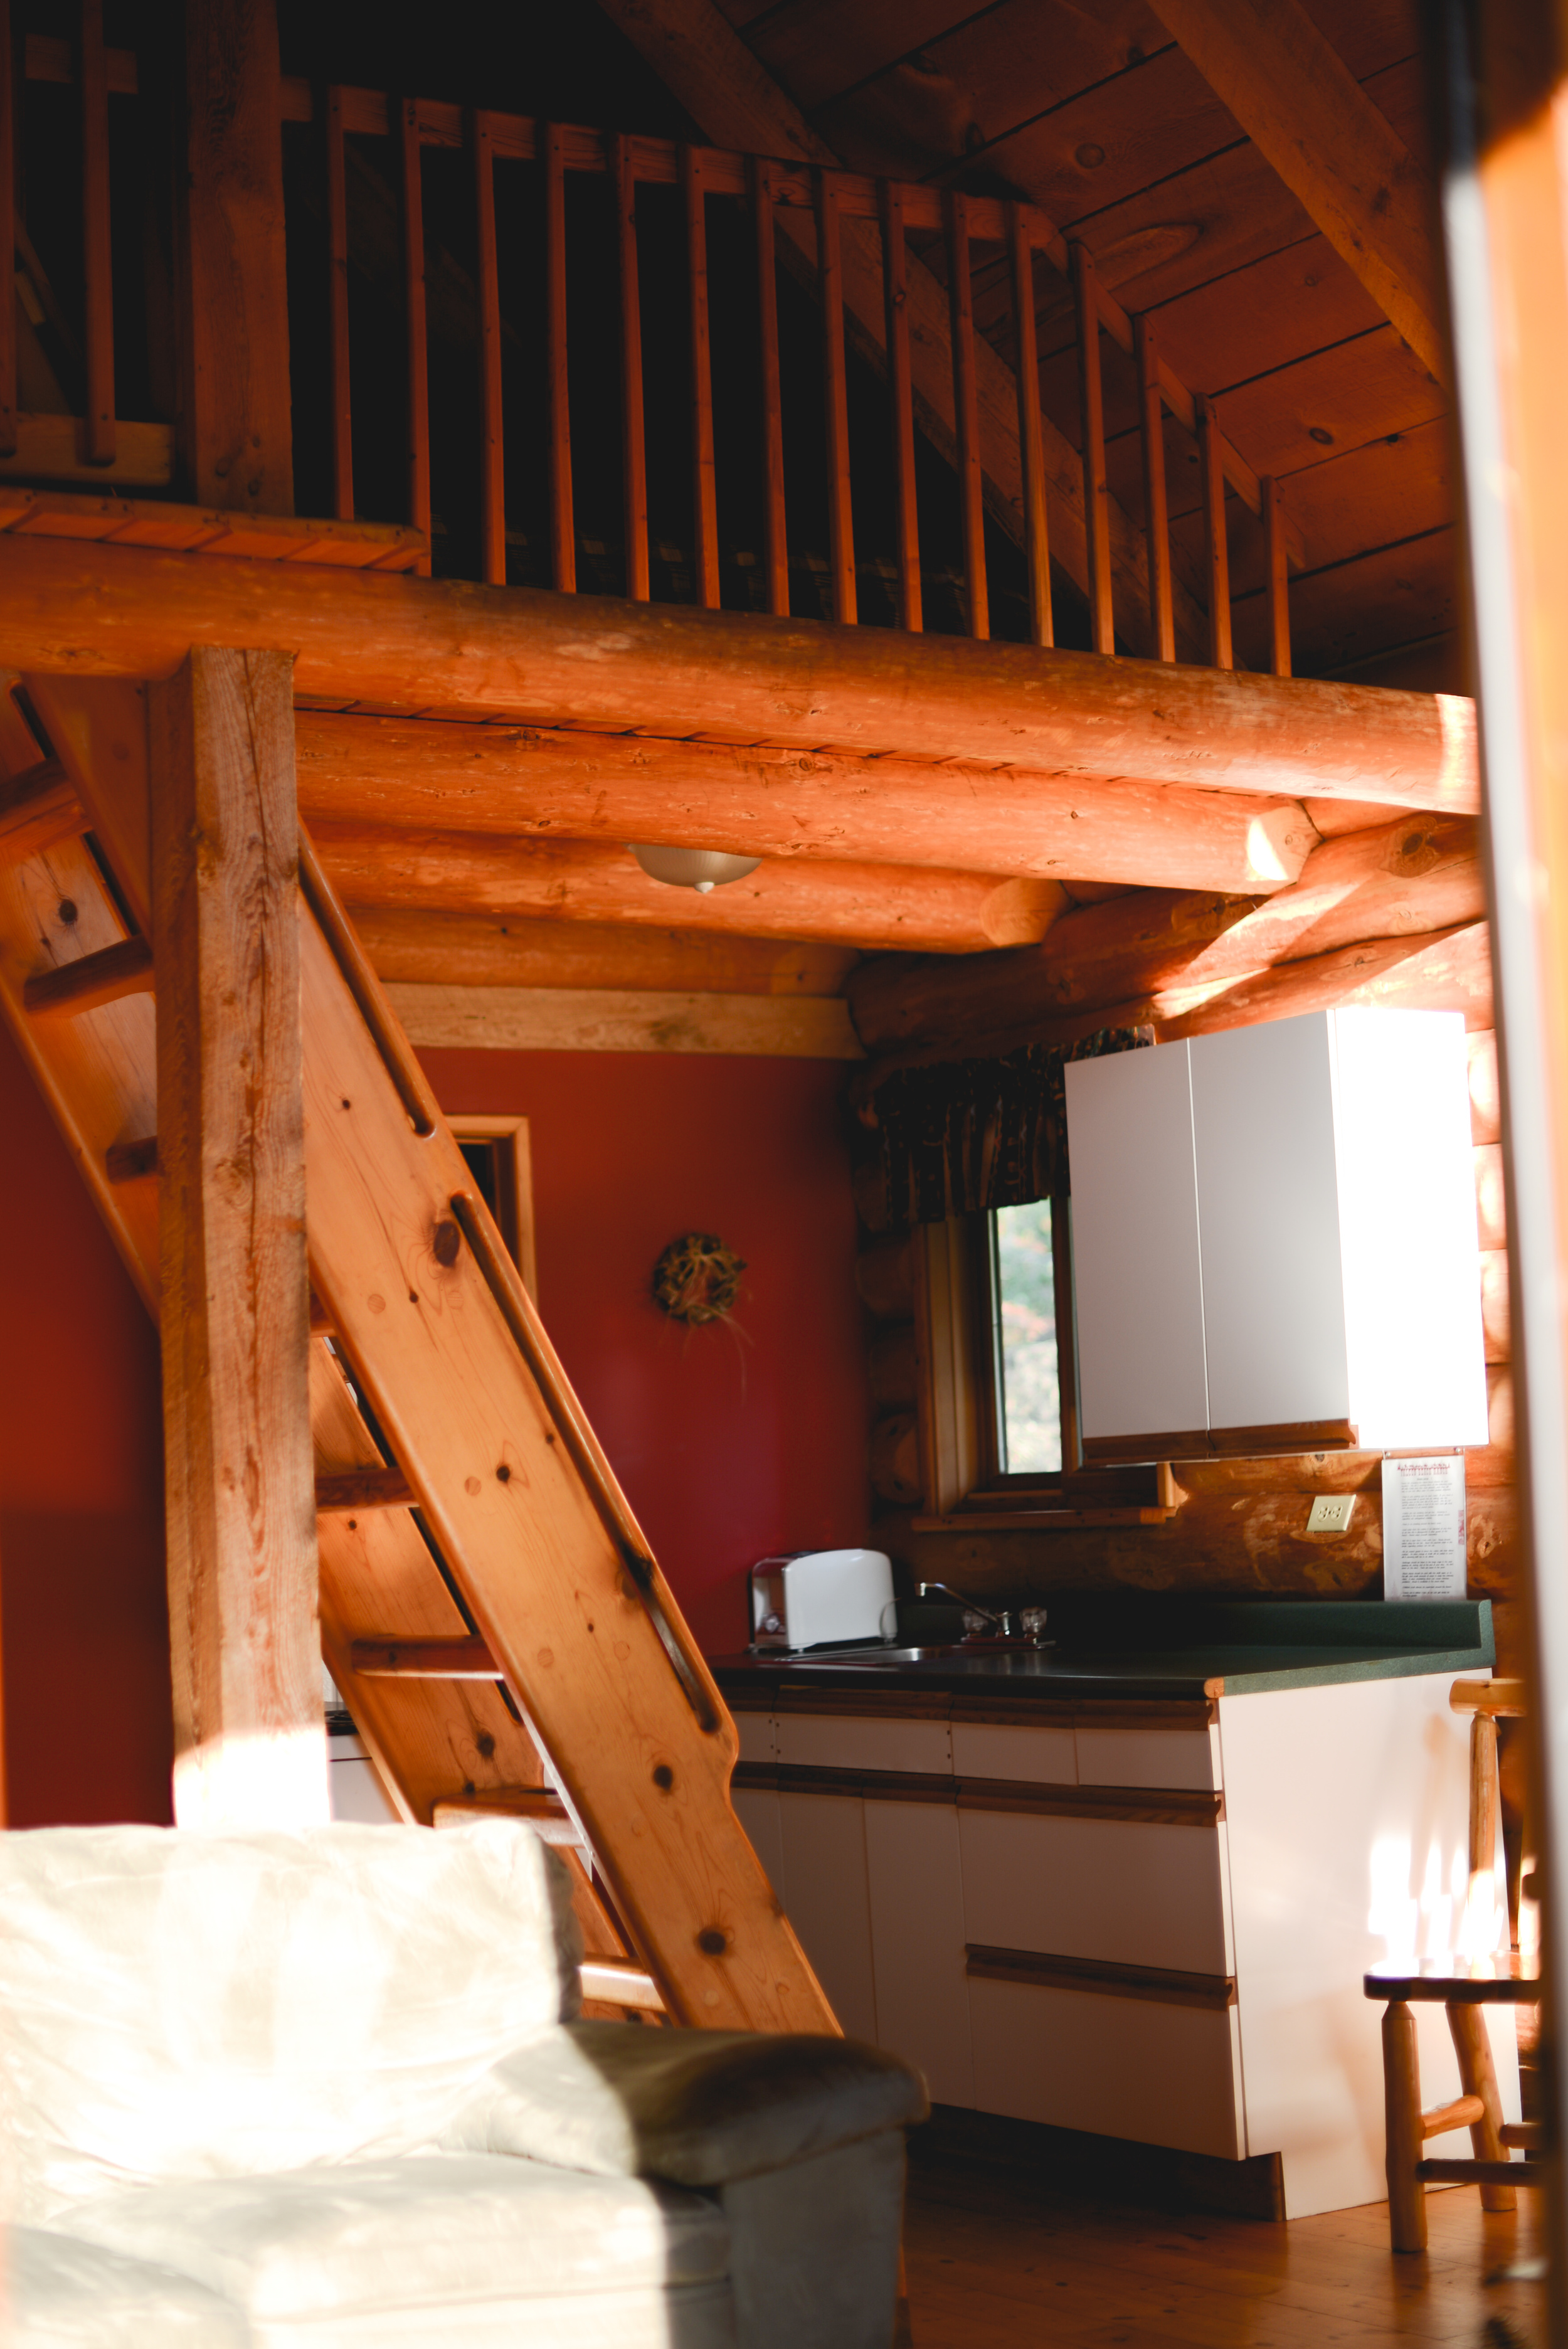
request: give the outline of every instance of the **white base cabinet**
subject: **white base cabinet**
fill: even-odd
[[[1468,1828],[1467,1725],[1448,1708],[1451,1672],[1229,1696],[1200,1704],[994,1706],[987,1719],[958,1696],[948,1720],[852,1713],[849,1698],[795,1713],[738,1712],[743,1758],[735,1805],[846,2031],[896,2052],[922,2070],[936,2101],[1222,2158],[1279,2155],[1289,2217],[1384,2198],[1380,2007],[1362,1994],[1367,1970],[1449,1947],[1463,1907]],[[1440,2006],[1416,2008],[1425,2105],[1459,2095],[1456,2062]],[[1507,2118],[1519,2117],[1512,2009],[1488,2010]],[[1429,2143],[1434,2156],[1469,2153],[1467,2131]]]

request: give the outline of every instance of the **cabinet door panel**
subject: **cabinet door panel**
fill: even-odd
[[[965,1965],[963,1889],[956,1810],[939,1804],[903,1804],[873,1799],[863,1806],[879,2044],[921,2070],[934,2100],[969,2106],[975,2101]]]
[[[986,1777],[1026,1782],[1072,1785],[1077,1782],[1077,1750],[1073,1727],[1030,1727],[955,1722],[952,1730],[954,1773],[961,1777]]]
[[[1194,1039],[1190,1049],[1210,1426],[1223,1429],[1346,1418],[1349,1394],[1335,1134],[1335,1103],[1327,1014],[1318,1013]]]
[[[1220,1785],[1218,1738],[1212,1730],[1181,1731],[1087,1728],[1080,1724],[1076,1733],[1078,1783],[1088,1785],[1212,1790]]]
[[[905,1721],[841,1715],[793,1714],[782,1712],[775,1723],[779,1759],[786,1764],[942,1773],[952,1768],[949,1724],[944,1720]]]
[[[783,1881],[779,1889],[788,1916],[846,2034],[876,2043],[877,2023],[868,1892],[863,1802],[857,1798],[789,1793],[777,1795],[780,1816]]]
[[[766,1872],[776,1894],[786,1908],[782,1841],[779,1795],[768,1789],[732,1789],[732,1807]]]
[[[738,1740],[739,1758],[745,1762],[769,1763],[775,1759],[775,1724],[772,1715],[738,1711],[734,1715]]]
[[[977,2107],[981,2109],[1051,2125],[1231,2158],[1240,2156],[1231,2014],[1029,1985],[975,1980],[970,1983]]]
[[[960,1816],[966,1940],[972,1943],[1208,1974],[1228,1973],[1218,1834],[1209,1828],[1153,1823],[1045,1817],[965,1809]]]
[[[1064,1071],[1073,1195],[1071,1222],[1081,1427],[1085,1438],[1202,1430],[1208,1419],[1188,1045],[1184,1042],[1071,1063]]]

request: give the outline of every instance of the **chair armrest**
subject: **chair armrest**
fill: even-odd
[[[495,2065],[442,2144],[445,2148],[512,2155],[603,2175],[651,2175],[690,2187],[711,2189],[799,2162],[863,2138],[923,2120],[929,2109],[923,2082],[899,2059],[863,2044],[823,2035],[775,2035],[654,2028],[614,2022],[584,2021],[553,2028]]]

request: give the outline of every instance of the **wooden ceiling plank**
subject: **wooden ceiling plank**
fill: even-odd
[[[1442,327],[1443,305],[1433,191],[1408,150],[1297,0],[1155,0],[1160,15],[1251,140],[1367,286],[1393,325],[1435,377],[1446,381],[1449,364]]]
[[[845,1003],[837,998],[778,998],[739,995],[396,983],[387,991],[412,1044],[421,1049],[699,1052],[845,1061],[863,1058]]]
[[[1384,325],[1345,344],[1308,356],[1258,380],[1226,392],[1219,403],[1225,428],[1233,438],[1240,437],[1264,470],[1284,477],[1317,461],[1334,449],[1352,449],[1440,418],[1446,411],[1446,397],[1389,326]]]
[[[974,13],[973,0],[865,0],[851,11],[839,0],[789,0],[789,5],[764,9],[765,21],[748,31],[748,44],[803,109],[813,110],[841,89],[884,70],[891,62],[938,39]]]
[[[1117,775],[1296,798],[1306,791],[1469,812],[1477,791],[1472,710],[1468,703],[1025,647],[807,622],[370,573],[346,573],[327,596],[318,580],[288,567],[44,540],[14,541],[0,565],[0,638],[23,671],[150,677],[170,674],[192,642],[294,649],[299,689],[468,709],[477,717],[547,717],[603,729],[660,722],[676,731],[727,730],[805,749],[840,744],[928,759],[1010,762],[1066,775]]]
[[[1292,582],[1293,639],[1300,659],[1316,674],[1354,660],[1366,659],[1383,647],[1417,642],[1455,627],[1459,616],[1459,548],[1452,526],[1427,532],[1419,538],[1373,550],[1348,562]],[[1250,601],[1237,608],[1238,637],[1250,651],[1254,626]]]

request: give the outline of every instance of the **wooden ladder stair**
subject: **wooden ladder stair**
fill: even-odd
[[[587,1423],[387,999],[313,854],[302,842],[302,935],[313,1432],[316,1461],[323,1656],[404,1817],[430,1826],[497,1808],[528,1817],[574,1860],[589,1950],[583,1984],[593,1997],[703,2027],[835,2031],[838,2025],[730,1806],[734,1725]],[[143,689],[119,681],[11,676],[0,694],[0,1002],[139,1291],[157,1314],[160,1242],[147,718]],[[589,1882],[589,1857],[610,1899],[602,1904]]]

